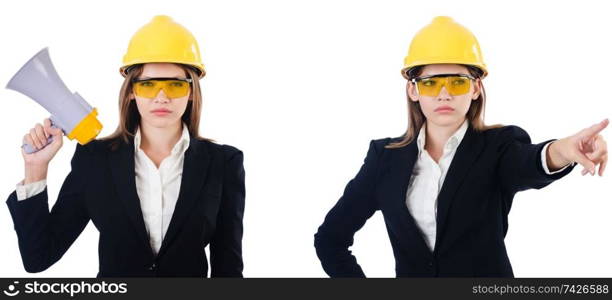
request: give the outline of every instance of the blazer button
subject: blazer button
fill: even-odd
[[[149,268],[150,271],[152,271],[156,269],[156,265],[154,262]]]

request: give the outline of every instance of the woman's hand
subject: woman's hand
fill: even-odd
[[[45,119],[43,123],[45,125],[37,124],[31,129],[29,133],[24,136],[23,142],[29,144],[39,151],[30,154],[26,154],[22,147],[22,154],[25,164],[25,177],[24,184],[38,181],[46,178],[48,165],[51,160],[56,154],[62,146],[63,142],[62,140],[63,134],[62,130],[58,128],[52,128],[51,123],[49,119]],[[53,141],[49,144],[45,146],[48,136],[53,136]]]
[[[568,164],[574,162],[578,163],[583,166],[582,175],[589,173],[594,176],[598,164],[599,166],[598,175],[602,176],[608,160],[607,147],[606,142],[603,137],[599,133],[608,126],[610,120],[606,119],[588,128],[584,129],[573,135],[553,142],[548,148],[547,155],[547,164],[551,170],[559,169]]]

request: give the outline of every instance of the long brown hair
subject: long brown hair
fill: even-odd
[[[401,148],[411,143],[418,135],[420,129],[426,121],[426,118],[424,114],[421,110],[418,102],[410,101],[408,93],[408,88],[407,90],[408,114],[408,127],[401,140],[397,142],[391,143],[385,146],[387,148]],[[494,125],[485,125],[484,121],[486,98],[484,87],[481,81],[481,91],[479,97],[475,100],[471,101],[470,107],[466,115],[467,120],[476,131],[483,131],[488,129],[501,127],[502,125],[498,124]],[[416,66],[406,71],[409,80],[407,84],[410,84],[410,80],[419,76],[425,66]],[[470,74],[476,78],[481,78],[483,74],[482,70],[474,66],[466,65],[462,65],[467,68]]]
[[[119,123],[116,129],[112,134],[101,139],[110,141],[110,148],[115,151],[119,146],[121,142],[128,143],[133,138],[140,123],[140,115],[135,101],[129,99],[132,92],[132,81],[143,73],[144,65],[141,64],[130,67],[120,90],[119,99]],[[190,67],[182,64],[176,64],[181,67],[192,80],[190,98],[185,111],[181,119],[187,126],[190,137],[202,140],[212,140],[199,136],[199,127],[202,103],[202,99],[198,73]]]

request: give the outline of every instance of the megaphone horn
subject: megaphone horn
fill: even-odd
[[[75,139],[83,145],[94,139],[102,129],[102,125],[97,119],[97,109],[93,108],[77,93],[71,93],[57,73],[50,59],[48,48],[44,48],[29,60],[9,81],[6,88],[22,93],[41,105],[51,114],[50,118],[54,127],[60,128],[69,139]],[[23,145],[25,153],[32,153],[39,150],[28,144]],[[53,138],[49,137],[47,144],[51,142]]]

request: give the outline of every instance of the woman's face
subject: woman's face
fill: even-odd
[[[450,95],[446,86],[442,87],[437,96],[432,96],[420,95],[417,91],[415,84],[409,81],[407,87],[409,97],[411,101],[418,102],[421,109],[427,119],[427,121],[439,126],[456,126],[464,121],[470,106],[471,102],[479,97],[481,89],[481,83],[479,78],[471,81],[470,87],[467,93],[459,95]],[[422,77],[439,74],[458,74],[471,75],[466,67],[458,64],[434,64],[424,66],[419,77]]]
[[[189,92],[185,96],[174,98],[170,98],[165,94],[163,89],[160,89],[156,96],[152,98],[141,97],[132,90],[131,99],[135,99],[141,118],[141,122],[149,126],[160,128],[174,126],[179,123],[186,109],[191,93],[191,87],[189,87]],[[187,78],[187,74],[180,66],[170,63],[148,63],[143,66],[142,74],[136,79],[174,78],[183,79]]]

